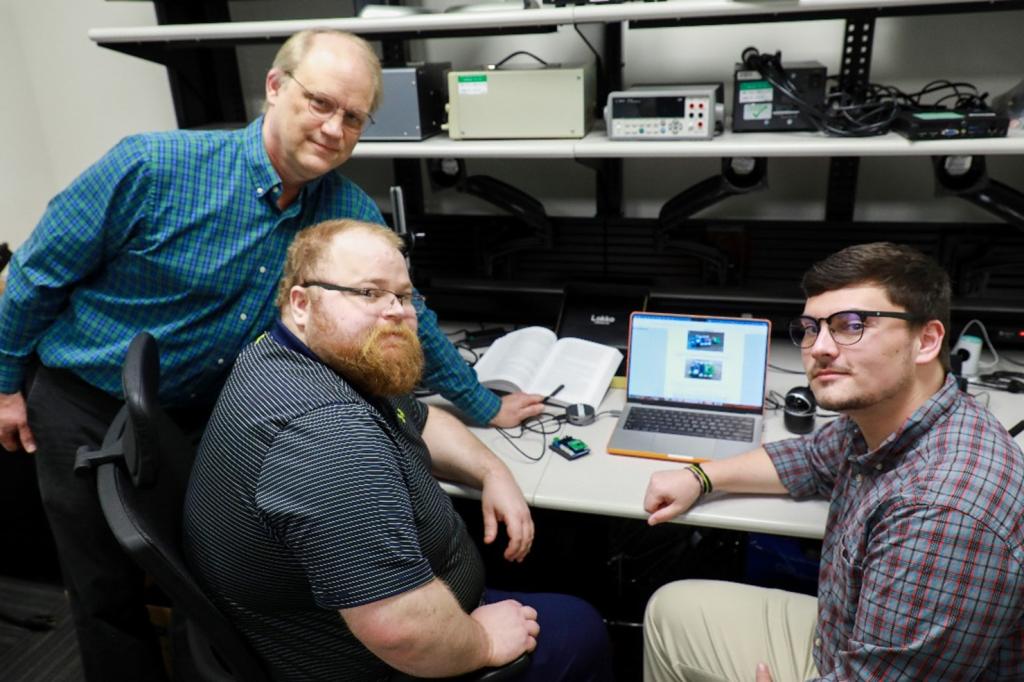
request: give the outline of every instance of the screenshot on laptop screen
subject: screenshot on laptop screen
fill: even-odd
[[[631,320],[628,378],[628,396],[630,400],[711,406],[741,407],[761,411],[763,402],[770,324],[764,320],[676,316],[635,313]]]

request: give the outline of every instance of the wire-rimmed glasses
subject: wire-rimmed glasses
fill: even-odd
[[[370,113],[357,110],[351,110],[340,104],[332,98],[324,94],[311,91],[298,80],[291,71],[283,72],[294,81],[303,91],[310,113],[319,120],[324,121],[331,119],[338,111],[342,110],[342,126],[354,133],[361,133],[366,126],[375,122]]]
[[[385,289],[369,287],[351,287],[316,281],[312,281],[300,285],[304,287],[316,287],[327,290],[350,294],[356,296],[368,306],[375,309],[383,309],[391,305],[392,300],[396,302],[404,309],[413,309],[416,302],[421,304],[425,301],[425,297],[417,292],[406,293],[402,294]],[[388,295],[394,298],[389,300]]]

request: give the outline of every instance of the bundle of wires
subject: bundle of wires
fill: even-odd
[[[956,109],[984,109],[988,93],[981,93],[972,83],[934,80],[916,92],[906,93],[891,85],[869,84],[859,92],[843,92],[837,85],[827,92],[824,106],[807,102],[804,96],[787,77],[782,63],[781,52],[763,54],[753,47],[748,47],[742,52],[741,59],[746,68],[755,70],[794,106],[820,131],[830,136],[849,137],[864,137],[885,134],[902,109],[917,111],[940,110],[950,102]],[[942,94],[933,102],[924,102],[926,97]],[[838,82],[838,77],[830,76],[829,80]]]

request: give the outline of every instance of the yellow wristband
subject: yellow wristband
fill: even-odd
[[[702,468],[699,463],[693,463],[688,468],[697,480],[700,486],[702,496],[713,491],[713,486],[708,475]]]

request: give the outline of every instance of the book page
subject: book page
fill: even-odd
[[[497,339],[484,354],[474,367],[481,384],[495,389],[512,391],[527,390],[557,338],[552,330],[535,326],[513,331]]]
[[[622,357],[622,353],[615,348],[576,338],[558,339],[527,391],[547,395],[560,385],[565,387],[550,401],[562,404],[584,403],[597,408],[600,404]]]

